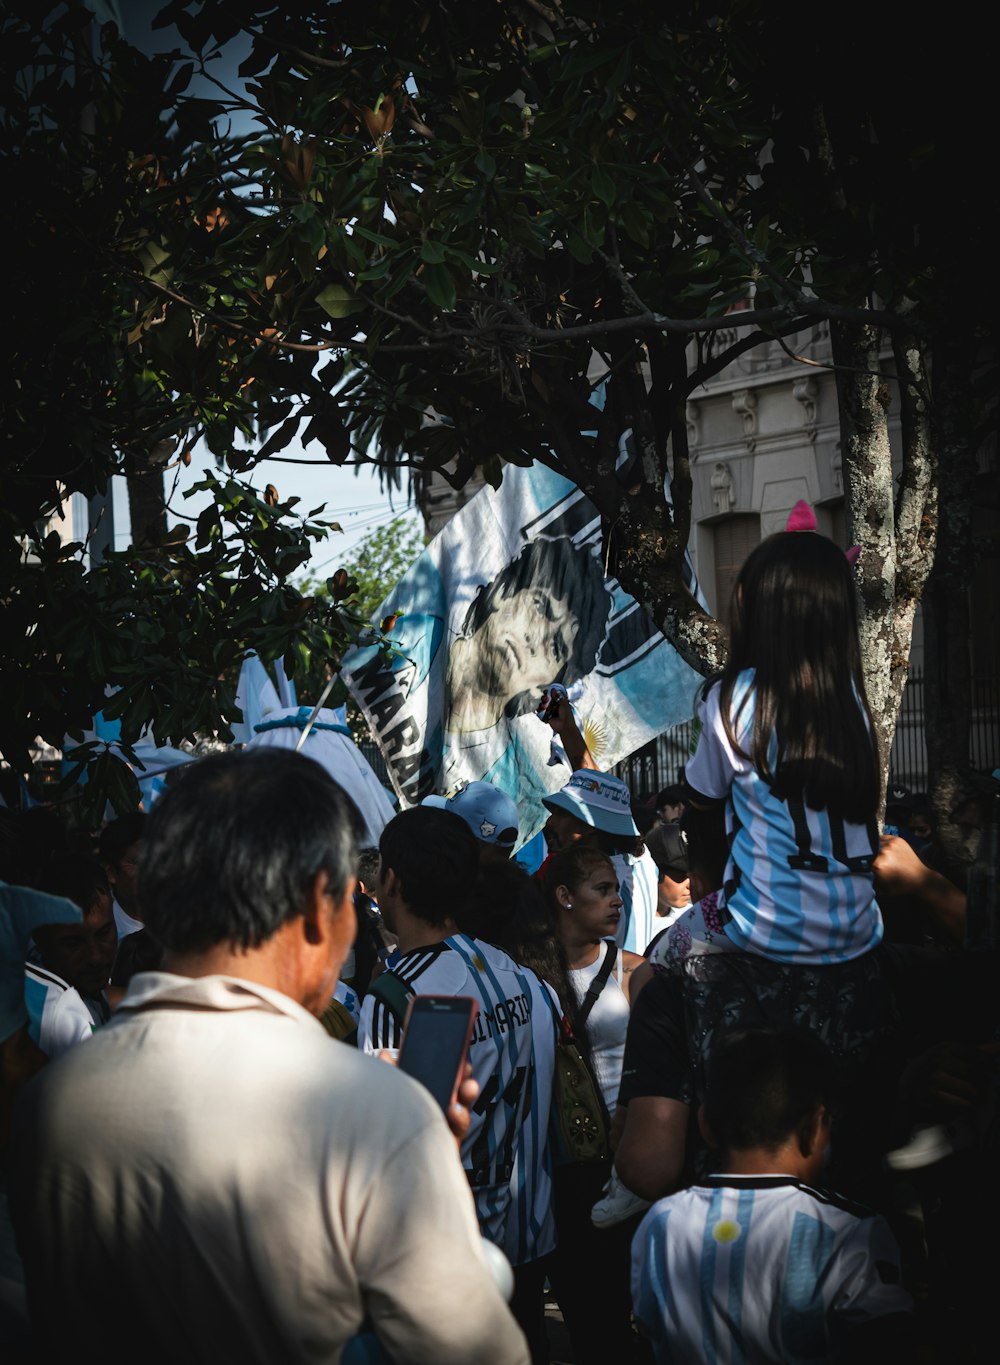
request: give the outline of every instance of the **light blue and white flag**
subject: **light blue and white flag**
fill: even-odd
[[[574,706],[596,764],[606,770],[663,731],[690,718],[700,675],[681,659],[636,601],[604,573],[600,558],[600,518],[592,503],[570,482],[537,463],[529,468],[507,467],[500,490],[482,489],[432,541],[382,605],[376,619],[397,618],[386,630],[395,650],[389,657],[374,646],[352,649],[342,663],[342,677],[364,713],[384,755],[391,780],[403,806],[415,805],[432,792],[447,794],[463,782],[485,779],[505,790],[519,805],[522,843],[545,823],[541,798],[565,784],[568,769],[549,765],[551,730],[534,715],[543,688],[551,682],[576,683]]]

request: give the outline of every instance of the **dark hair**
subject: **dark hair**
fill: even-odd
[[[479,866],[479,845],[465,821],[452,812],[439,807],[419,806],[400,812],[387,823],[380,838],[379,847],[383,868],[392,870],[399,879],[401,895],[410,913],[434,927],[440,929],[449,918],[459,918],[464,900],[472,894]]]
[[[210,756],[187,765],[180,776],[157,800],[148,819],[140,852],[138,896],[149,932],[166,949],[177,952],[198,951],[223,943],[245,950],[258,947],[303,912],[306,894],[319,872],[328,874],[332,896],[341,898],[354,874],[357,838],[363,826],[355,806],[318,763],[299,754],[269,747]]]
[[[579,547],[568,537],[535,539],[524,546],[517,558],[507,563],[491,582],[480,587],[469,607],[463,622],[462,635],[469,636],[482,626],[490,615],[499,608],[497,604],[524,589],[539,588],[555,599],[563,599],[569,603],[579,623],[578,631],[568,644],[569,655],[558,675],[549,681],[571,684],[592,671],[605,636],[605,629],[612,602],[599,561],[586,547]],[[506,704],[505,713],[509,718],[533,710],[537,700],[531,691],[521,693]]]
[[[611,863],[610,855],[586,840],[578,840],[569,847],[556,852],[546,861],[542,874],[542,884],[550,914],[555,915],[558,905],[556,890],[560,885],[564,885],[574,892],[587,876],[596,863]]]
[[[730,843],[726,830],[724,812],[717,806],[710,809],[699,809],[688,801],[679,823],[687,838],[689,875],[712,890],[718,890],[723,886],[729,853]]]
[[[705,1120],[714,1142],[726,1151],[762,1148],[773,1151],[782,1146],[821,1105],[831,1109],[835,1100],[837,1074],[835,1060],[819,1038],[804,1029],[780,1030],[749,1030],[731,1034],[720,1042],[709,1060],[703,1101]]]
[[[142,812],[134,812],[109,822],[101,832],[99,840],[99,850],[101,859],[107,864],[113,866],[118,863],[130,847],[142,839],[144,833],[147,816]]]
[[[369,895],[373,893],[378,873],[380,855],[377,847],[368,847],[361,850],[358,855],[357,872],[360,881],[363,882]]]
[[[516,962],[530,969],[554,988],[567,1016],[575,1003],[566,979],[564,961],[538,881],[514,860],[480,870],[474,896],[464,904],[458,922],[462,931],[502,949]]]
[[[38,889],[52,895],[64,897],[72,902],[85,912],[91,909],[98,895],[102,891],[110,897],[111,892],[105,868],[98,859],[88,854],[67,853],[57,857],[47,864],[37,878],[35,884]]]
[[[829,540],[813,532],[782,532],[763,541],[745,561],[734,588],[730,614],[730,657],[721,677],[720,709],[729,739],[781,799],[802,794],[810,807],[862,824],[875,819],[880,783],[877,747],[862,674],[853,578],[845,555]],[[752,669],[755,681],[740,706],[754,705],[748,753],[735,738],[740,716],[732,717],[732,700],[739,673]]]
[[[646,804],[633,797],[631,801],[631,814],[638,831],[640,840],[644,847],[646,837],[661,820],[657,812]]]

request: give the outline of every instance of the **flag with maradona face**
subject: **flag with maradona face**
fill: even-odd
[[[668,728],[690,718],[700,676],[680,658],[636,601],[604,573],[600,558],[600,520],[595,508],[574,485],[540,464],[529,468],[507,467],[500,490],[484,488],[456,515],[424,551],[379,609],[377,620],[391,620],[389,652],[373,646],[353,649],[343,660],[342,676],[366,717],[382,751],[394,788],[404,806],[418,804],[428,793],[448,794],[464,782],[486,779],[508,793],[519,804],[522,843],[545,823],[541,798],[564,784],[569,770],[550,763],[551,729],[534,715],[543,688],[554,681],[573,687],[574,707],[597,765],[607,769]]]

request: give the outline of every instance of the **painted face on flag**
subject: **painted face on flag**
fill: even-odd
[[[480,654],[480,685],[492,695],[510,698],[524,691],[541,689],[561,672],[567,661],[579,624],[567,600],[553,597],[542,588],[520,589],[507,598],[499,598],[491,614],[472,640]]]

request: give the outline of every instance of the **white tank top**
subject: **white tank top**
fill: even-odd
[[[625,1040],[629,1017],[629,1002],[622,988],[623,956],[619,948],[615,965],[589,1015],[585,1026],[594,1074],[609,1114],[613,1116],[617,1103],[623,1064]],[[579,1005],[599,971],[605,957],[606,945],[602,944],[596,959],[591,965],[567,971],[570,986]]]

